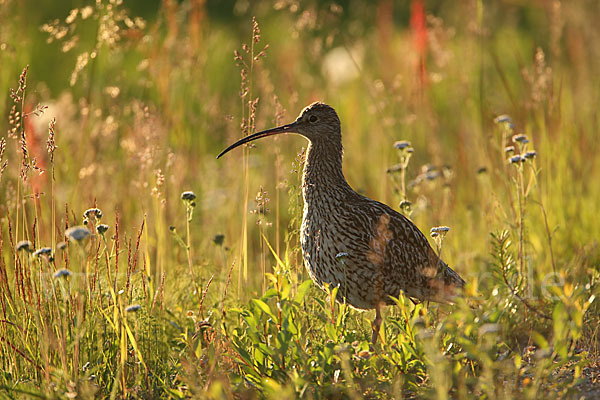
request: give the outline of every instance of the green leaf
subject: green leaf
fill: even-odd
[[[334,342],[337,341],[337,337],[336,328],[331,324],[327,324],[325,327],[326,333],[329,339],[333,340]]]
[[[269,316],[275,321],[277,321],[277,317],[273,313],[268,305],[263,301],[259,299],[252,299],[252,302],[263,312]]]
[[[542,335],[537,332],[534,332],[532,333],[534,341],[541,349],[547,349],[549,346],[548,341]]]
[[[264,354],[271,357],[276,355],[275,351],[270,347],[263,343],[259,343],[258,345],[258,349]]]
[[[312,280],[306,280],[299,286],[298,287],[297,292],[294,298],[294,301],[300,305],[303,301],[306,294],[312,285],[313,284]]]

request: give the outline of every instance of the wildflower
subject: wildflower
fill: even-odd
[[[503,115],[500,115],[495,118],[494,119],[494,123],[498,124],[499,123],[504,123],[508,122],[508,123],[512,122],[512,121],[511,117],[506,114],[501,114]]]
[[[91,235],[91,232],[86,227],[80,226],[75,226],[70,228],[65,231],[65,237],[71,240],[79,242],[80,241],[86,238]]]
[[[517,142],[523,144],[529,143],[529,141],[526,135],[524,134],[517,134],[519,135],[514,135],[512,138],[513,142]]]
[[[184,201],[192,201],[196,199],[196,196],[194,192],[192,191],[184,191],[181,195],[181,199]]]
[[[83,216],[86,220],[93,216],[94,217],[98,220],[100,220],[101,219],[103,215],[102,211],[98,208],[90,208],[84,212]]]
[[[27,240],[21,240],[23,241],[19,241],[16,246],[16,250],[17,252],[21,251],[25,251],[29,252],[33,251],[33,246],[31,242]]]
[[[436,232],[437,233],[443,233],[443,234],[447,233],[450,229],[449,227],[445,226],[438,226],[440,227],[435,227],[431,228],[430,232],[432,233]]]
[[[68,277],[72,274],[71,273],[69,270],[65,269],[61,269],[57,271],[56,271],[53,276],[56,279],[62,277]]]
[[[63,250],[67,247],[67,243],[66,241],[62,241],[58,243],[57,242],[56,249],[59,250]]]
[[[136,312],[140,310],[141,309],[141,305],[137,304],[133,304],[126,307],[125,310],[127,312]]]
[[[406,200],[402,200],[399,204],[399,208],[401,208],[401,209],[410,207],[413,204],[410,201]]]
[[[439,226],[437,227],[432,227],[430,231],[430,235],[432,238],[436,238],[440,237],[440,239],[444,239],[443,238],[450,229],[449,227],[445,226]]]
[[[224,241],[225,235],[223,234],[218,234],[214,236],[213,241],[217,246],[222,246]]]
[[[398,149],[399,150],[403,150],[408,148],[412,145],[411,144],[409,141],[403,140],[401,141],[396,141],[394,144],[394,148]]]
[[[512,146],[509,146],[505,147],[504,152],[507,153],[511,153],[515,151],[515,147],[511,145]]]
[[[516,155],[514,156],[513,156],[508,159],[509,163],[514,164],[516,164],[524,161],[526,159],[520,155]]]
[[[388,168],[386,172],[389,173],[394,173],[403,170],[405,167],[406,166],[402,163],[398,164],[396,164]]]
[[[531,159],[536,158],[537,154],[537,152],[535,151],[528,151],[522,156],[526,159]]]
[[[50,256],[52,253],[52,249],[49,247],[42,247],[34,252],[33,255],[35,257],[46,256]]]
[[[96,226],[96,229],[99,234],[102,235],[109,229],[109,226],[105,224],[100,224]]]
[[[433,170],[434,171],[429,171],[425,173],[425,179],[429,180],[430,181],[435,179],[440,175],[439,171]]]

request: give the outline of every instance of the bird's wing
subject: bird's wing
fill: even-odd
[[[370,238],[367,253],[367,259],[379,267],[382,274],[389,283],[390,287],[400,286],[406,295],[424,300],[443,302],[451,302],[456,293],[455,289],[464,286],[464,280],[441,260],[431,246],[424,235],[409,219],[382,203],[363,198],[370,202],[369,209],[373,211],[369,215],[371,229],[369,231]]]

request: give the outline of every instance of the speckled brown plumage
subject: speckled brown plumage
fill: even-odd
[[[308,138],[309,142],[304,169],[302,186],[304,205],[301,239],[304,263],[313,281],[322,289],[326,283],[332,287],[339,286],[337,300],[349,304],[358,309],[377,309],[372,341],[376,342],[381,320],[380,305],[393,303],[392,297],[397,297],[402,293],[412,298],[442,302],[451,302],[457,288],[463,287],[465,283],[460,276],[440,260],[421,231],[407,218],[386,205],[358,194],[347,184],[342,171],[342,149],[340,121],[334,108],[318,102],[307,106],[293,123],[251,135],[237,142],[222,152],[219,157],[233,148],[256,139],[280,133],[298,133]]]

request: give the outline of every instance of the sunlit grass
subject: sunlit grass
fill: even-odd
[[[119,2],[101,2],[42,20],[24,38],[19,23],[27,15],[17,2],[7,1],[1,11],[0,50],[3,129],[0,140],[0,394],[15,397],[190,397],[511,398],[560,397],[580,393],[590,381],[598,355],[598,239],[597,202],[599,195],[597,151],[597,32],[584,29],[596,15],[579,2],[560,5],[566,16],[529,5],[446,4],[426,11],[427,49],[417,47],[415,25],[407,26],[411,11],[400,6],[394,20],[384,4],[352,7],[282,4],[274,9],[256,4],[224,19],[213,8],[192,2],[162,5],[158,14],[142,20]],[[455,305],[414,304],[402,296],[385,311],[379,348],[370,349],[372,312],[360,312],[332,301],[338,288],[322,291],[309,282],[298,246],[302,207],[300,187],[305,140],[298,136],[266,139],[217,161],[214,157],[228,144],[243,135],[291,121],[313,99],[333,104],[342,119],[345,176],[355,189],[410,216],[423,232],[445,225],[452,229],[433,230],[432,244],[469,284]],[[322,65],[327,56],[351,54],[337,63],[350,69],[335,76]],[[426,69],[418,69],[422,50]]]

